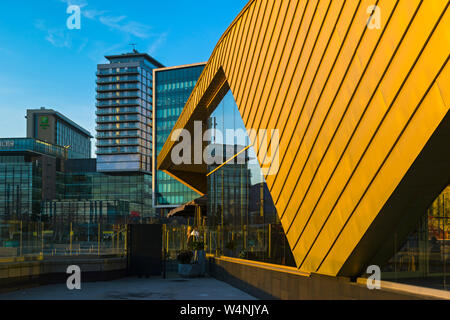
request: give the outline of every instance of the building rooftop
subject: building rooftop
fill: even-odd
[[[134,50],[134,52],[130,53],[126,53],[118,55],[113,55],[105,56],[106,59],[111,60],[120,58],[133,57],[143,57],[154,65],[159,68],[161,68],[165,67],[164,65],[149,55],[145,53],[139,53],[138,51]]]
[[[67,159],[68,150],[66,148],[48,143],[43,141],[31,138],[0,138],[0,153],[13,153],[24,152],[36,154],[46,155],[54,157],[63,159]]]
[[[41,113],[52,114],[61,119],[75,128],[87,136],[91,138],[93,138],[93,137],[89,131],[80,126],[76,123],[70,119],[59,112],[52,109],[41,108],[39,109],[28,109],[27,112]]]

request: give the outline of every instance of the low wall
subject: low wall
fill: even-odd
[[[351,282],[349,278],[340,278],[304,273],[294,268],[225,257],[217,258],[209,257],[209,274],[214,277],[231,285],[259,299],[272,300],[276,299],[289,300],[401,300],[424,299],[450,299],[450,293],[438,290],[410,286],[387,282],[382,282],[380,290],[369,290],[365,284],[364,280],[359,278],[357,282]]]
[[[9,257],[16,257],[17,255],[18,249],[16,248],[2,248],[4,247],[0,248],[0,258]]]
[[[81,270],[81,281],[86,282],[107,281],[127,276],[127,259],[124,257],[97,257],[93,258],[87,257],[62,257],[60,258],[52,258],[39,261],[26,261],[6,263],[0,263],[0,293],[10,292],[27,288],[52,284],[64,284],[69,276],[66,272],[68,266],[75,265],[79,266]]]

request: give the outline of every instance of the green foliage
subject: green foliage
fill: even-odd
[[[205,246],[205,245],[203,241],[193,241],[191,246],[194,251],[203,251]]]
[[[186,251],[182,251],[178,254],[177,259],[180,264],[190,264],[193,257],[193,252],[189,250],[184,250]]]

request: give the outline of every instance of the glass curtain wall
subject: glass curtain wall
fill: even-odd
[[[283,229],[279,220],[276,209],[263,175],[256,155],[249,138],[231,90],[226,95],[208,120],[208,124],[211,134],[207,154],[216,159],[215,163],[208,166],[208,222],[210,233],[205,240],[208,250],[212,253],[232,257],[290,266],[296,266]]]
[[[189,67],[157,71],[155,74],[156,80],[156,138],[155,142],[156,146],[156,155],[158,155],[169,136],[202,72],[205,66],[203,65]],[[159,207],[164,207],[181,205],[194,199],[199,197],[199,195],[184,185],[162,172],[155,169],[156,173],[155,194],[155,205]]]
[[[408,235],[407,239],[402,242],[398,243],[401,240],[395,240],[393,245],[395,254],[382,269],[382,279],[409,284],[424,286],[439,289],[449,290],[450,274],[450,266],[449,262],[450,254],[450,240],[449,236],[450,226],[450,185],[439,195],[427,211],[422,215],[415,231]],[[395,239],[399,238],[396,234]]]
[[[86,159],[91,157],[91,140],[84,135],[79,133],[66,124],[62,121],[58,119],[56,123],[56,143],[58,146],[67,147],[68,151],[68,157],[72,159]]]
[[[121,218],[125,218],[131,215],[141,218],[150,218],[154,217],[154,210],[152,206],[151,175],[144,174],[128,175],[115,175],[92,172],[86,173],[67,173],[59,176],[60,181],[59,185],[63,188],[60,191],[60,201],[66,201],[68,207],[71,202],[71,206],[80,209],[80,214],[88,212],[93,214],[98,211],[98,215],[106,210],[106,214],[104,218],[110,217],[113,221]],[[46,211],[51,212],[57,211],[62,205],[52,201]],[[89,201],[89,207],[86,207],[86,201]],[[79,202],[75,206],[75,201]]]
[[[12,220],[25,218],[29,218],[33,214],[39,213],[42,193],[42,168],[40,164],[31,157],[21,156],[0,156],[0,219]]]

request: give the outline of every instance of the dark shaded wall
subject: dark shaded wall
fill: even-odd
[[[272,300],[276,300],[280,299],[285,300],[403,300],[430,299],[432,297],[389,289],[375,290],[370,290],[365,286],[350,281],[350,278],[324,276],[316,274],[308,276],[299,273],[295,274],[295,270],[289,272],[281,269],[284,268],[262,268],[254,265],[229,261],[222,259],[210,258],[209,263],[209,271],[210,275],[235,287],[259,299]]]

